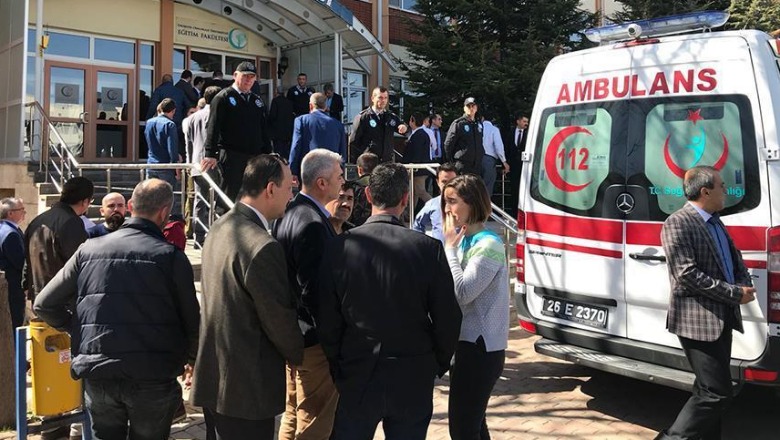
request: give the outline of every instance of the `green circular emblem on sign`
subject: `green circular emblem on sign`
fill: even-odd
[[[247,46],[248,42],[248,38],[244,31],[240,29],[235,28],[229,31],[228,37],[228,41],[231,46],[236,49],[243,49]]]

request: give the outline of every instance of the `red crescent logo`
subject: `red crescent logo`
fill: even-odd
[[[566,139],[571,136],[578,133],[584,133],[592,136],[591,132],[584,128],[579,126],[570,126],[559,131],[551,140],[548,146],[545,156],[545,166],[550,182],[557,188],[562,191],[569,192],[575,192],[583,189],[592,183],[592,181],[579,185],[572,184],[563,179],[557,168],[556,159],[558,151],[561,146]]]
[[[678,166],[672,159],[669,148],[669,143],[671,135],[670,133],[666,139],[664,146],[664,159],[667,166],[671,172],[683,180],[686,171],[687,171]],[[723,141],[723,152],[717,161],[713,166],[716,170],[720,171],[725,165],[728,158],[729,148],[728,142],[725,136],[721,133]]]

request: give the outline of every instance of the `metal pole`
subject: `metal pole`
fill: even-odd
[[[26,440],[28,432],[27,419],[27,385],[26,378],[27,366],[26,359],[27,327],[18,327],[15,334],[16,340],[16,421],[17,440]]]
[[[182,217],[184,220],[184,212],[186,204],[186,198],[187,194],[186,193],[187,169],[180,169],[180,182],[179,182],[181,189],[180,201],[181,203]]]
[[[107,190],[107,194],[111,192],[112,185],[111,187],[111,168],[107,168],[106,171]]]
[[[413,227],[415,202],[414,197],[414,170],[410,168],[409,173],[410,171],[409,190],[408,206],[409,212],[409,228]]]
[[[215,220],[215,194],[213,186],[209,186],[209,207],[208,228],[206,229],[210,230]]]

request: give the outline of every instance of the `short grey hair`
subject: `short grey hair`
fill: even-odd
[[[715,176],[718,174],[718,170],[711,166],[697,166],[690,169],[686,172],[683,185],[686,198],[691,201],[698,200],[701,195],[701,191],[703,188],[714,189]]]
[[[334,163],[341,165],[342,158],[339,154],[324,148],[316,148],[305,155],[302,162],[301,169],[301,179],[304,186],[312,187],[318,178],[328,178]]]
[[[131,199],[133,216],[137,216],[144,217],[154,215],[161,209],[165,207],[171,207],[173,203],[173,188],[169,183],[161,179],[151,178],[143,181],[136,185],[133,191]]]
[[[319,92],[312,94],[309,100],[310,104],[312,104],[318,109],[325,109],[327,102],[327,96],[322,93]]]
[[[0,219],[7,219],[10,214],[13,210],[19,209],[22,204],[22,200],[18,198],[12,197],[7,197],[0,200]]]

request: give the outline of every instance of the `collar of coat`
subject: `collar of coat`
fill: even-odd
[[[395,216],[387,214],[380,214],[378,215],[373,215],[366,220],[365,224],[372,223],[387,223],[395,225],[404,227],[404,224]]]
[[[138,217],[133,217],[126,219],[125,223],[119,228],[122,229],[129,228],[138,230],[148,234],[153,235],[165,240],[163,232],[159,225],[157,225],[153,222],[147,219],[142,218]]]

